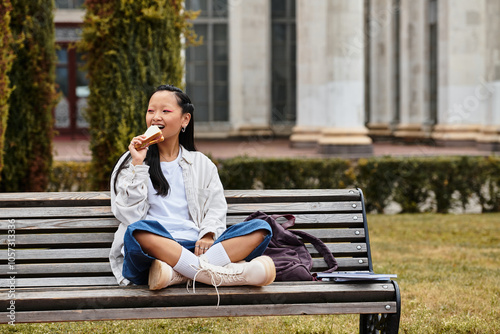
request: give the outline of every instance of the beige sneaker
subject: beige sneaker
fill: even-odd
[[[276,271],[274,263],[270,257],[266,256],[261,256],[256,258],[249,262],[237,263],[231,263],[223,267],[219,266],[215,266],[208,263],[203,256],[200,259],[200,269],[195,276],[193,281],[197,281],[217,287],[218,286],[231,286],[246,285],[263,286],[271,284],[274,280],[276,276]]]
[[[166,263],[156,259],[152,263],[149,272],[148,282],[150,290],[157,290],[165,288],[169,286],[188,282],[190,280],[188,278],[175,271],[171,266]]]

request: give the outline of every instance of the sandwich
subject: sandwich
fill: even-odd
[[[164,139],[163,135],[159,127],[155,125],[153,125],[148,128],[144,134],[147,138],[144,140],[142,144],[136,144],[135,146],[136,150],[144,149],[145,148],[149,146],[163,141]]]

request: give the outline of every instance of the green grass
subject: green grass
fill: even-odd
[[[402,313],[400,333],[500,333],[500,214],[467,215],[412,214],[404,215],[370,215],[368,219],[370,227],[371,247],[375,273],[397,273],[402,295]],[[0,332],[7,333],[201,333],[358,333],[358,315],[328,316],[260,317],[126,321],[40,324],[22,324],[0,326]]]

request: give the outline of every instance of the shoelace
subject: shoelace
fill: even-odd
[[[218,291],[218,286],[222,283],[222,279],[219,274],[213,272],[211,269],[207,268],[198,268],[198,270],[193,279],[193,293],[197,293],[195,291],[195,287],[196,279],[199,273],[204,272],[206,272],[210,277],[211,283],[214,287],[216,291],[217,295],[217,299],[218,299],[216,308],[218,309],[218,308],[220,304],[220,295]],[[216,283],[215,278],[215,277],[219,276],[220,282],[219,284]]]

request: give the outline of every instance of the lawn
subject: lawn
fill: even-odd
[[[402,295],[402,313],[400,333],[500,333],[500,214],[463,215],[411,214],[405,215],[368,215],[375,273],[397,273]],[[260,317],[127,321],[72,323],[1,325],[0,332],[6,333],[211,333],[358,333],[358,315],[353,315],[331,316]]]

